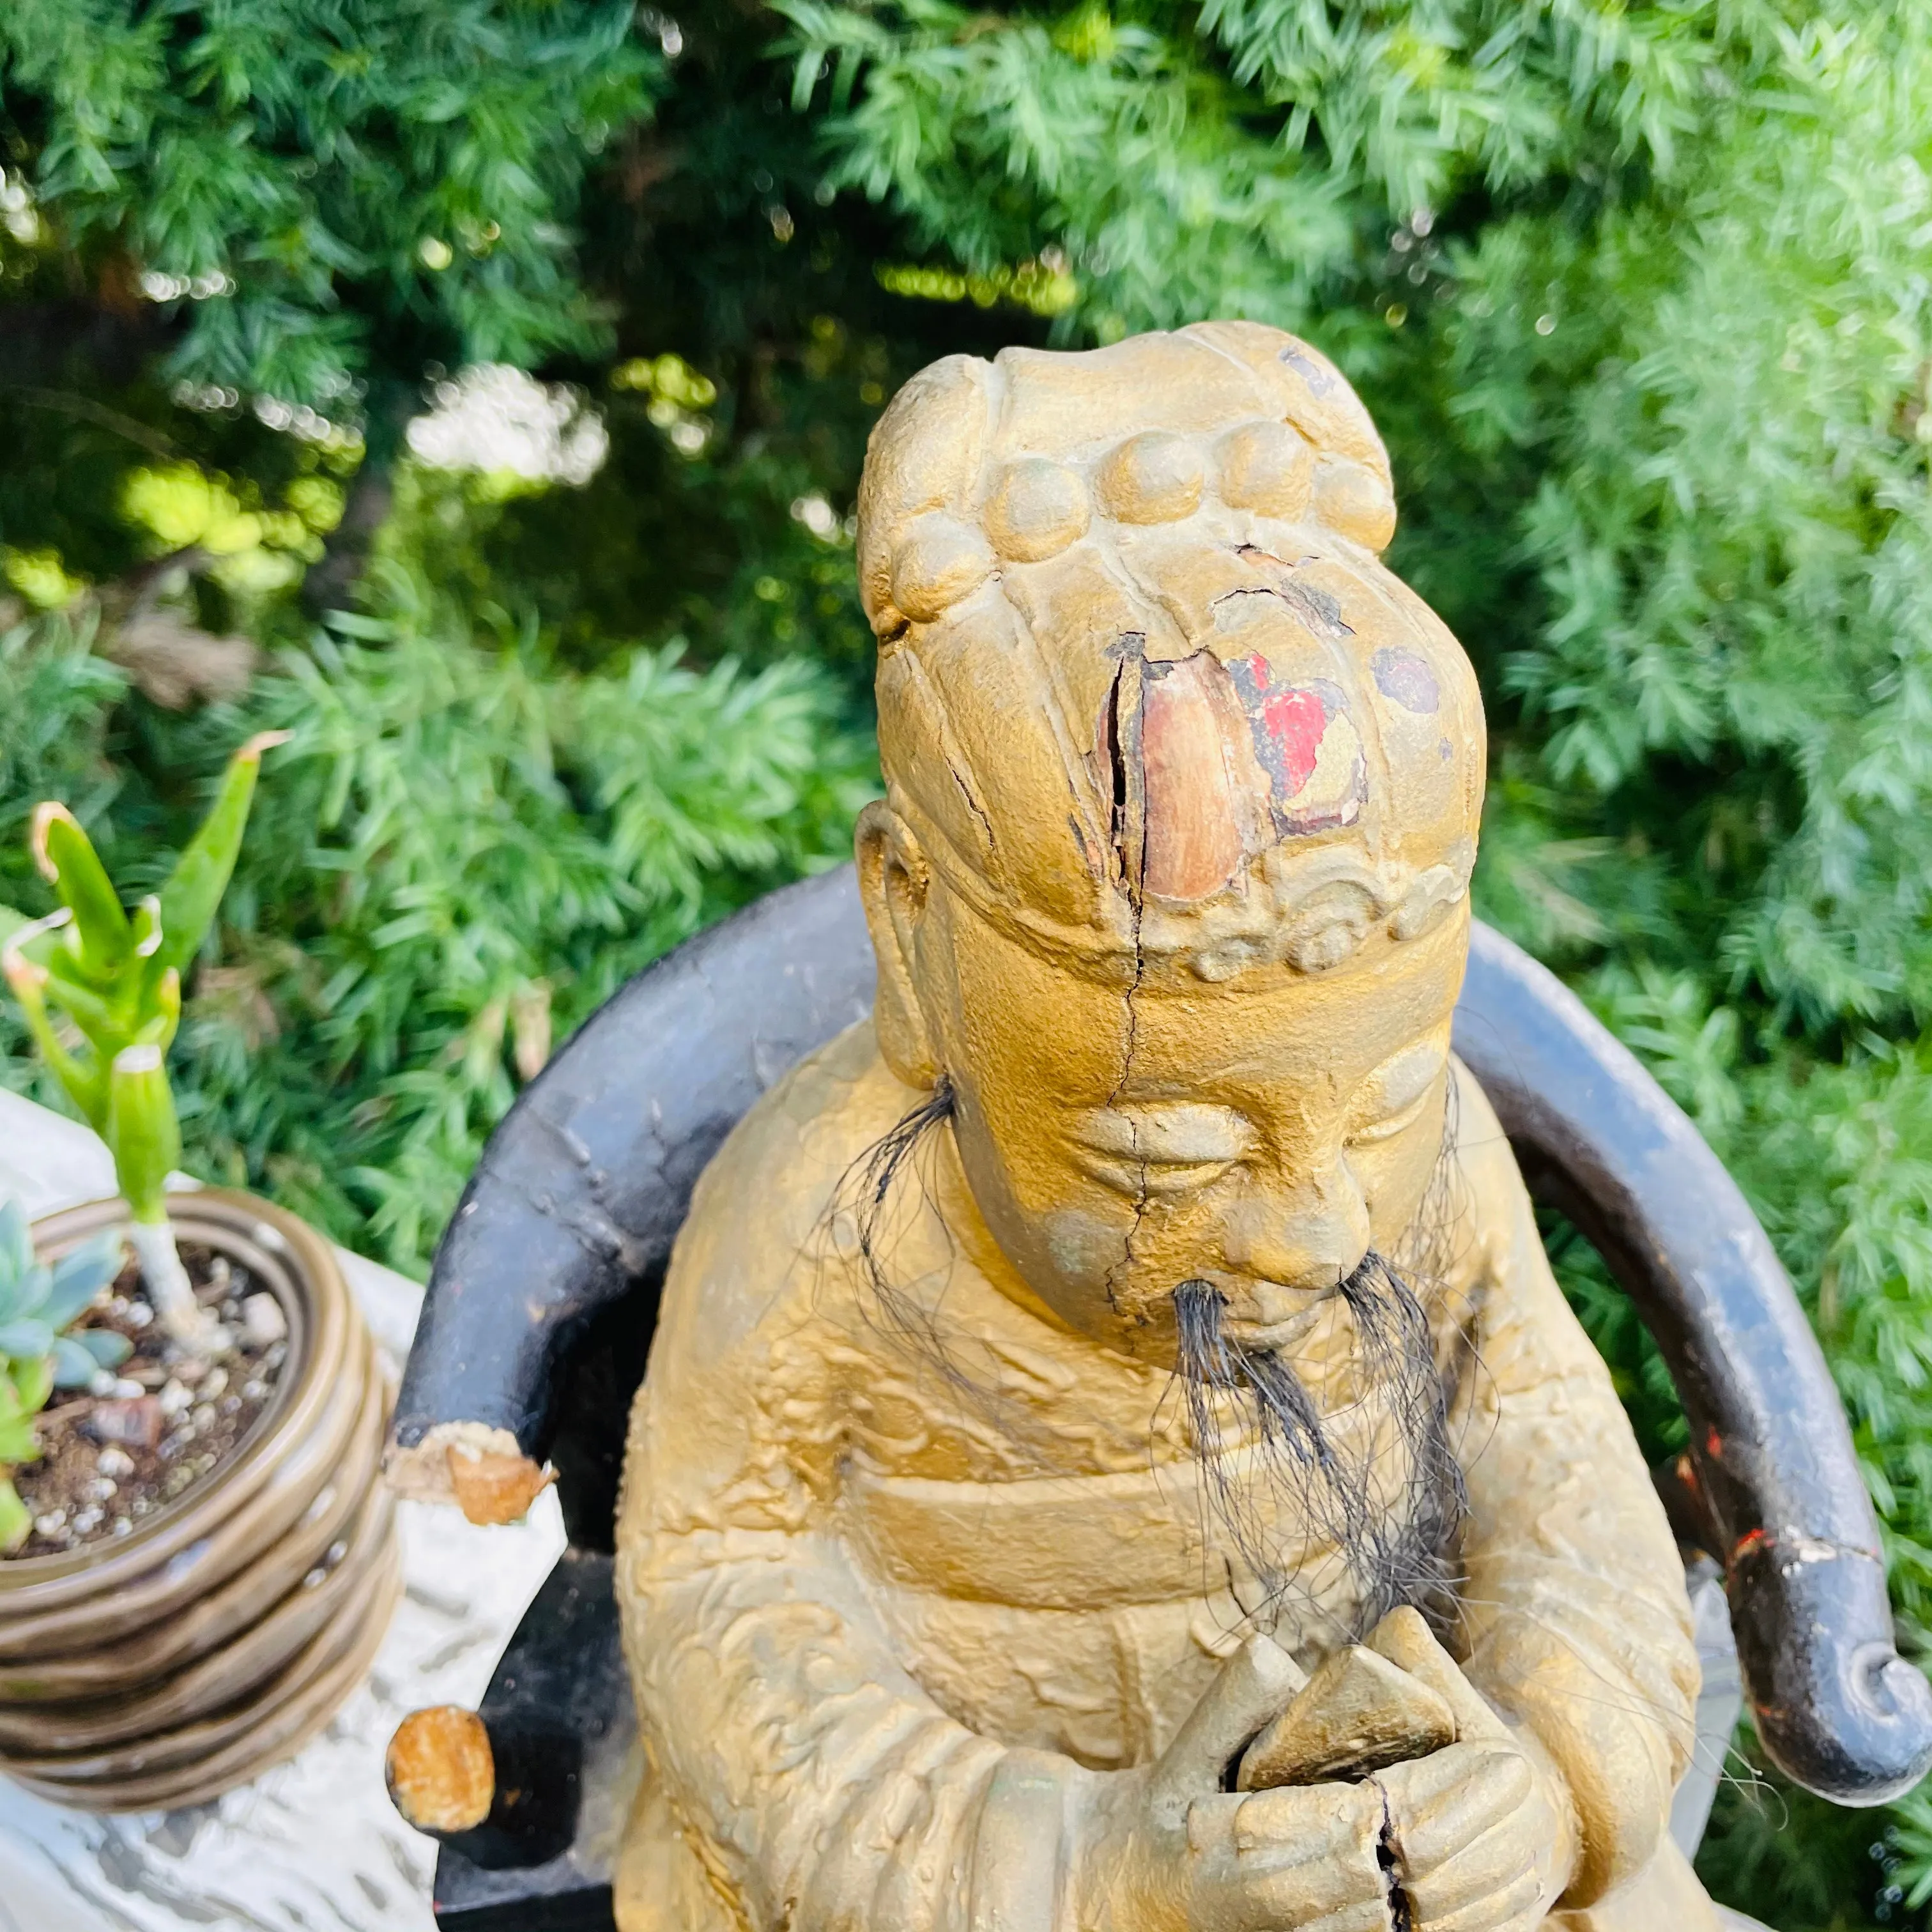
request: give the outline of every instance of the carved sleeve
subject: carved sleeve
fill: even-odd
[[[670,1308],[633,1424],[620,1532],[620,1588],[628,1655],[652,1763],[681,1836],[704,1864],[710,1888],[748,1932],[807,1926],[823,1932],[1060,1932],[1066,1810],[1076,1769],[1069,1760],[1003,1747],[950,1719],[904,1670],[830,1526],[831,1463],[814,1377],[829,1354],[824,1331],[802,1332],[769,1313],[731,1346],[729,1313],[713,1299],[702,1323]]]
[[[1646,1865],[1664,1834],[1673,1786],[1688,1759],[1699,1676],[1681,1559],[1608,1372],[1556,1286],[1522,1180],[1495,1114],[1471,1078],[1460,1081],[1460,1161],[1477,1206],[1470,1283],[1478,1351],[1462,1448],[1470,1496],[1463,1621],[1468,1674],[1495,1706],[1530,1730],[1556,1762],[1574,1802],[1581,1844],[1566,1905],[1591,1904]]]
[[[946,1718],[899,1669],[839,1564],[836,1546],[816,1539],[770,1538],[730,1553],[692,1548],[688,1574],[646,1577],[634,1598],[631,1654],[658,1770],[682,1826],[701,1840],[700,1855],[750,1928],[904,1928],[904,1932],[965,1932],[968,1927],[1051,1932],[1057,1927],[1064,1761],[1000,1747]],[[989,1915],[996,1896],[1008,1910]]]

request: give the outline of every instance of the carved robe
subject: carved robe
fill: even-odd
[[[617,1888],[622,1932],[1076,1932],[1064,1895],[1064,1820],[1083,1779],[1152,1758],[1257,1621],[1306,1667],[1347,1638],[1358,1604],[1346,1568],[1305,1524],[1276,1523],[1295,1580],[1271,1605],[1216,1525],[1168,1372],[1103,1351],[998,1292],[946,1230],[944,1161],[902,1174],[880,1258],[930,1325],[928,1340],[884,1317],[849,1236],[827,1213],[843,1174],[909,1106],[863,1024],[796,1068],[742,1121],[701,1182],[666,1286],[659,1331],[632,1423],[619,1530],[619,1587],[647,1760]],[[1430,1310],[1458,1381],[1452,1424],[1470,1495],[1456,1654],[1477,1688],[1538,1737],[1568,1782],[1582,1833],[1580,1874],[1555,1922],[1604,1932],[1672,1912],[1674,1932],[1712,1927],[1711,1907],[1664,1831],[1668,1802],[1690,1748],[1698,1673],[1678,1556],[1606,1372],[1555,1287],[1508,1146],[1475,1083],[1460,1071],[1456,1148],[1465,1210]]]

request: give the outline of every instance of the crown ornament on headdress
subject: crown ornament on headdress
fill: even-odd
[[[1058,952],[1167,961],[1209,981],[1266,963],[1315,974],[1340,965],[1377,932],[1402,940],[1428,931],[1466,896],[1481,800],[1484,737],[1480,701],[1466,658],[1441,621],[1379,561],[1396,520],[1388,459],[1367,414],[1338,372],[1306,343],[1261,325],[1217,322],[1076,354],[1007,350],[992,363],[952,357],[908,382],[874,429],[859,503],[861,592],[881,648],[877,688],[888,800],[909,851],[996,923]]]

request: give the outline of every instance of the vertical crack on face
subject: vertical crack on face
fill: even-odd
[[[1133,958],[1131,981],[1124,994],[1123,1055],[1120,1076],[1106,1105],[1114,1111],[1131,1077],[1136,1045],[1138,1017],[1136,1004],[1146,964],[1142,943],[1142,888],[1146,833],[1144,778],[1142,760],[1144,700],[1144,635],[1131,632],[1123,635],[1114,650],[1119,664],[1100,722],[1097,747],[1108,765],[1112,803],[1111,842],[1129,902]],[[1119,1312],[1118,1278],[1134,1264],[1136,1243],[1146,1213],[1149,1196],[1148,1164],[1141,1154],[1138,1124],[1129,1115],[1130,1146],[1139,1175],[1132,1221],[1124,1239],[1121,1258],[1109,1269],[1103,1282],[1111,1308]]]
[[[1138,1171],[1137,1192],[1132,1206],[1132,1220],[1124,1238],[1121,1258],[1108,1270],[1104,1284],[1110,1307],[1118,1314],[1120,1310],[1118,1290],[1120,1276],[1134,1265],[1136,1244],[1147,1212],[1150,1194],[1148,1163],[1142,1153],[1138,1124],[1132,1114],[1124,1115],[1129,1129],[1130,1156]],[[1124,996],[1124,1039],[1120,1076],[1106,1102],[1108,1110],[1115,1111],[1131,1076],[1136,1045],[1138,1018],[1136,1003],[1145,964],[1140,941],[1140,909],[1136,898],[1132,914],[1134,954],[1133,977]]]
[[[1137,914],[1146,857],[1146,776],[1144,768],[1145,689],[1148,676],[1144,633],[1126,632],[1108,650],[1117,667],[1095,728],[1095,774],[1110,812],[1108,832],[1114,883],[1126,892]]]

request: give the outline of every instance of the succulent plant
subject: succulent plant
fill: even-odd
[[[50,802],[37,808],[32,826],[32,853],[62,903],[53,914],[35,921],[0,906],[0,963],[40,1051],[82,1113],[108,1144],[132,1220],[129,1234],[157,1313],[176,1340],[199,1348],[214,1340],[212,1323],[197,1306],[168,1226],[164,1184],[181,1154],[179,1127],[164,1060],[181,1016],[181,980],[212,925],[238,852],[262,752],[286,734],[257,735],[233,754],[212,809],[160,890],[128,914],[86,833],[65,806]],[[64,1042],[48,1010],[50,1002],[81,1038],[78,1049]]]
[[[55,1387],[82,1386],[124,1360],[131,1346],[124,1336],[109,1329],[69,1330],[118,1274],[122,1262],[122,1238],[112,1230],[94,1238],[50,1266],[38,1258],[24,1214],[11,1202],[0,1204],[0,1552],[11,1552],[24,1541],[31,1528],[31,1516],[10,1480],[13,1469],[40,1454],[33,1421]]]

